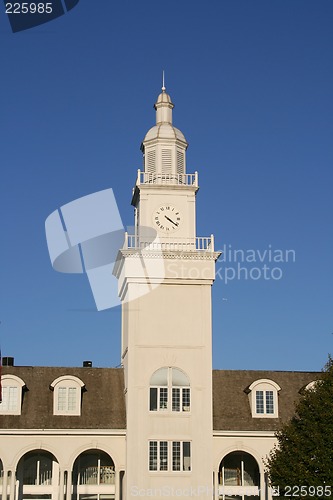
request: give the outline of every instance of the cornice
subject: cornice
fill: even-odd
[[[136,249],[130,249],[124,250],[124,249],[119,251],[124,258],[140,258],[138,259],[146,258],[167,260],[176,260],[209,261],[216,261],[222,253],[220,252],[198,251],[188,251],[190,252],[182,251],[151,251]]]
[[[60,436],[122,436],[126,436],[126,429],[72,429],[66,428],[68,429],[0,429],[0,436],[30,436],[34,435],[38,436],[42,435],[53,436],[51,435]]]

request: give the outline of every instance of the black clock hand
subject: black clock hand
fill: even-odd
[[[165,215],[165,218],[169,221],[176,226],[180,225],[169,218],[169,217]]]

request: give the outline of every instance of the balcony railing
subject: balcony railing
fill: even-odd
[[[145,172],[138,170],[136,185],[146,184],[167,185],[172,185],[193,186],[198,187],[198,173],[188,174],[165,173]]]
[[[157,238],[153,240],[143,239],[136,235],[132,235],[125,232],[125,239],[123,249],[151,250],[156,251],[191,251],[214,252],[214,236],[206,237],[198,237],[189,239],[183,238],[176,238],[171,241],[164,241]]]
[[[80,469],[80,477],[79,484],[83,485],[87,485],[96,484],[94,485],[103,484],[115,484],[115,472],[112,466],[108,466],[90,466]]]
[[[46,486],[52,484],[52,471],[51,469],[40,471],[38,475],[35,468],[37,467],[32,467],[24,470],[23,484],[26,485],[42,485]]]

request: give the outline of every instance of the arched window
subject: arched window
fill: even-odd
[[[235,451],[225,456],[220,464],[219,473],[219,494],[221,500],[227,500],[230,498],[236,498],[240,500],[246,500],[249,498],[259,498],[260,476],[259,471],[259,467],[253,456],[245,452]]]
[[[22,398],[22,390],[25,386],[25,382],[20,378],[14,375],[5,375],[1,377],[2,395],[2,400],[0,404],[0,414],[19,415],[21,414]]]
[[[115,467],[112,458],[106,453],[100,450],[88,450],[77,457],[73,470],[73,500],[87,500],[91,499],[98,500],[113,500],[115,497]]]
[[[281,390],[278,384],[271,380],[267,379],[261,379],[252,383],[248,388],[250,405],[252,413],[252,417],[257,418],[270,418],[278,418],[278,391]]]
[[[150,400],[149,407],[150,411],[163,411],[184,412],[190,411],[190,383],[186,374],[178,368],[170,367],[163,367],[156,371],[152,376],[150,382]]]
[[[53,381],[50,387],[54,392],[54,402],[53,411],[54,415],[75,415],[77,416],[81,414],[81,402],[82,388],[84,387],[84,383],[77,377],[69,375],[60,377]]]

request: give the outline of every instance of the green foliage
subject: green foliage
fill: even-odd
[[[333,361],[330,355],[321,378],[313,388],[306,390],[297,405],[294,417],[286,424],[282,428],[277,434],[278,445],[273,449],[266,463],[271,484],[280,488],[280,495],[283,495],[285,486],[304,486],[308,488],[312,486],[332,486],[333,495]],[[315,498],[312,496],[303,496],[303,498]],[[333,498],[333,496],[323,496],[323,498]]]

